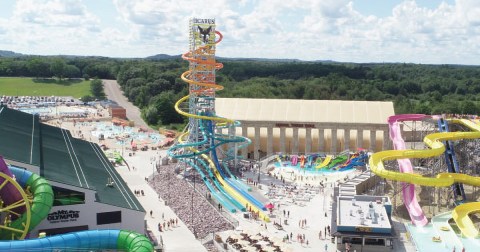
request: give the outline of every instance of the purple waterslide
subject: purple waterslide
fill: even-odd
[[[419,204],[416,198],[415,191],[415,185],[402,183],[403,190],[402,190],[404,202],[413,224],[417,226],[425,226],[428,222],[428,221],[424,214],[422,209]],[[400,122],[405,121],[420,121],[427,118],[431,117],[426,115],[420,114],[406,114],[404,115],[397,115],[389,117],[388,121],[390,133],[390,137],[396,150],[402,150],[406,149],[405,142],[402,137],[401,133]],[[399,165],[400,172],[407,173],[413,173],[413,168],[410,159],[398,159],[397,161]]]
[[[12,183],[8,183],[2,188],[0,188],[0,197],[3,202],[3,206],[7,206],[23,199],[20,193],[15,187]],[[0,172],[5,174],[11,177],[13,177],[12,173],[9,169],[7,165],[2,156],[0,156]],[[24,212],[26,207],[22,206],[21,207],[13,208],[12,211],[20,214]],[[5,180],[3,177],[0,177],[0,184],[2,184]],[[11,215],[13,221],[14,220],[18,217],[15,215]]]

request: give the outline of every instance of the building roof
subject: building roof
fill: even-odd
[[[364,200],[359,197],[354,196],[352,197],[339,197],[338,208],[339,211],[338,226],[365,226],[373,228],[391,228],[391,226],[384,206],[381,201],[377,200],[376,202],[374,198]],[[375,214],[376,218],[370,218],[370,211]],[[355,203],[352,202],[355,200]]]
[[[36,143],[33,148],[26,140],[14,145],[0,145],[0,154],[9,159],[30,164],[28,158],[23,157],[30,150],[38,155],[37,159],[42,161],[40,165],[40,175],[48,180],[96,191],[96,201],[107,204],[131,209],[139,211],[145,211],[137,199],[120,176],[98,145],[81,139],[73,138],[69,131],[67,130],[40,123],[38,117],[34,117],[37,133]],[[8,128],[10,120],[2,120],[2,114],[15,118],[33,117],[32,115],[4,107],[0,107],[0,141],[4,142],[3,138],[6,133],[3,129]],[[27,127],[28,120],[24,120],[16,119],[16,130],[7,131],[11,143],[13,139],[22,139],[31,132],[33,127]],[[107,186],[107,178],[112,178],[114,186]],[[21,155],[17,153],[25,153]]]
[[[233,98],[216,98],[215,106],[217,115],[224,117],[242,121],[265,121],[280,122],[284,121],[289,122],[320,122],[329,123],[333,122],[342,123],[353,123],[386,124],[389,116],[394,115],[393,102],[375,101],[352,101],[330,100],[304,100],[282,99],[267,99]]]
[[[8,108],[4,106],[0,106],[0,155],[7,157],[8,159],[35,166],[40,166],[40,132],[38,116],[20,112]]]

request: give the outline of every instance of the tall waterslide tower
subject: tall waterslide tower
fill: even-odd
[[[182,79],[189,84],[189,113],[193,115],[215,115],[215,94],[216,90],[220,90],[224,88],[216,84],[216,71],[224,66],[220,63],[216,63],[215,57],[216,43],[220,42],[222,38],[221,33],[216,32],[215,19],[202,19],[194,18],[190,20],[189,39],[190,45],[189,50],[186,54],[182,55],[182,58],[189,61],[189,71],[182,73]],[[206,118],[189,117],[189,125],[188,129],[189,133],[189,142],[196,143],[203,137],[199,129],[200,127],[199,120]],[[217,33],[219,36],[218,41],[215,41]]]
[[[216,44],[222,40],[222,34],[216,30],[215,19],[208,19],[192,18],[189,23],[189,34],[190,46],[189,51],[183,54],[182,58],[189,62],[189,69],[181,75],[182,80],[189,84],[189,94],[176,102],[175,110],[182,115],[188,117],[188,125],[185,132],[178,137],[175,145],[169,149],[168,154],[172,157],[194,168],[200,175],[215,199],[231,212],[248,210],[257,212],[263,220],[269,221],[268,216],[262,213],[266,210],[263,204],[249,194],[250,188],[237,179],[229,169],[228,162],[232,160],[236,167],[237,150],[247,146],[251,141],[247,138],[235,136],[235,129],[240,123],[236,121],[217,116],[215,110],[215,99],[216,91],[222,90],[223,86],[216,84],[216,70],[221,69],[224,65],[216,62],[215,57]],[[222,153],[222,163],[217,156],[217,152]],[[220,131],[226,128],[228,132],[226,135]]]
[[[170,151],[175,150],[173,156],[177,158],[191,158],[211,151],[215,144],[211,141],[207,141],[206,131],[213,130],[215,132],[216,123],[223,127],[233,127],[233,120],[217,117],[215,113],[215,92],[224,88],[216,83],[216,70],[222,68],[223,64],[216,62],[215,57],[216,44],[220,42],[222,38],[221,32],[216,31],[215,19],[208,19],[192,18],[190,21],[189,38],[190,46],[188,52],[183,54],[182,58],[189,61],[189,70],[183,73],[181,77],[185,82],[189,84],[189,95],[182,98],[175,104],[176,111],[189,119],[187,130],[178,140],[177,144]]]

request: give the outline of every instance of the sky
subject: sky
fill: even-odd
[[[26,54],[43,55],[73,55],[119,57],[145,57],[158,54],[180,55],[189,49],[188,22],[190,18],[215,18],[218,30],[224,35],[223,42],[217,45],[217,56],[228,57],[316,60],[330,60],[344,62],[392,62],[426,64],[453,64],[480,65],[480,2],[476,0],[300,0],[293,1],[277,0],[41,0],[0,0],[0,49]]]

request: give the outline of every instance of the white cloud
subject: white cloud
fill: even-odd
[[[480,35],[480,6],[476,0],[458,0],[453,4],[441,3],[434,9],[422,7],[412,0],[403,1],[382,17],[364,15],[356,10],[354,0],[301,0],[295,1],[273,0],[244,0],[240,1],[224,0],[215,1],[199,0],[111,0],[115,9],[113,14],[115,25],[104,25],[105,19],[95,16],[92,11],[94,1],[74,0],[18,0],[9,20],[0,20],[0,48],[26,53],[49,54],[86,54],[129,57],[134,56],[142,57],[160,53],[179,54],[188,48],[188,21],[190,17],[217,18],[217,27],[225,36],[217,51],[220,56],[244,57],[295,58],[310,60],[328,60],[363,62],[385,62],[450,63],[479,64],[478,58]]]
[[[98,21],[95,17],[88,12],[85,5],[79,0],[55,0],[47,1],[25,0],[21,0],[16,2],[15,8],[13,12],[13,19],[25,23],[37,24],[48,27],[50,26],[55,27],[61,27],[68,28],[90,26],[97,25]]]

